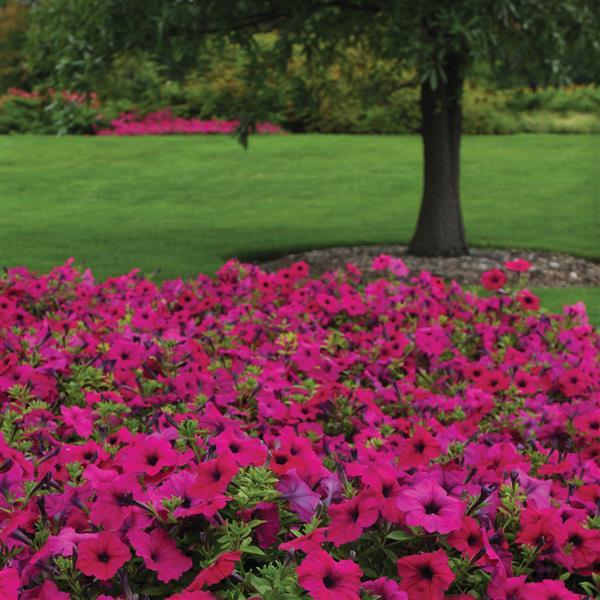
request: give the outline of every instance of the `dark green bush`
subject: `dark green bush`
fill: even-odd
[[[99,110],[98,106],[88,102],[69,98],[69,93],[66,98],[61,91],[52,94],[36,95],[32,94],[30,98],[11,94],[0,98],[0,133],[16,132],[42,134],[93,134],[96,126],[104,126],[106,122]]]
[[[600,88],[596,86],[571,86],[560,88],[547,88],[534,91],[525,89],[517,90],[511,93],[507,103],[509,109],[516,112],[536,110],[544,110],[564,113],[568,112],[591,113],[600,113]]]

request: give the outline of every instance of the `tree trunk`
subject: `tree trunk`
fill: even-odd
[[[422,120],[422,134],[424,154],[424,183],[422,200],[417,227],[409,248],[409,253],[420,256],[456,256],[468,254],[468,250],[460,205],[459,177],[460,171],[460,148],[462,117],[461,98],[463,86],[463,70],[461,57],[450,55],[445,66],[446,81],[439,81],[434,89],[428,80],[422,84],[420,101]]]

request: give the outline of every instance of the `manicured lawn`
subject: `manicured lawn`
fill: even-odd
[[[418,136],[354,136],[311,135],[254,137],[247,153],[227,136],[117,138],[14,136],[1,138],[0,266],[24,265],[43,271],[73,256],[101,277],[118,274],[139,266],[146,274],[159,270],[158,279],[213,271],[231,255],[247,259],[330,245],[405,242],[410,238],[416,219],[421,183],[421,148]],[[463,146],[463,203],[468,236],[472,244],[561,250],[600,259],[597,164],[599,138],[591,135],[528,135],[465,138]],[[547,292],[549,300],[572,301],[584,292]],[[598,290],[585,291],[589,303],[600,304]]]

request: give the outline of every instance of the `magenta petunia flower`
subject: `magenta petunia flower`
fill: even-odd
[[[173,449],[168,440],[152,436],[148,436],[141,439],[131,446],[125,448],[119,452],[115,459],[115,463],[124,467],[129,472],[144,473],[150,476],[157,475],[163,468],[175,466],[179,459],[179,455]]]
[[[412,527],[422,526],[429,534],[434,532],[446,534],[461,528],[465,507],[464,503],[448,495],[445,490],[431,480],[425,480],[414,487],[403,492],[399,497],[397,501],[398,508],[406,513],[406,523]]]
[[[207,500],[214,496],[223,494],[226,490],[230,482],[239,470],[238,465],[229,457],[220,457],[199,464],[196,472],[196,480],[189,488],[189,494],[194,498]]]
[[[466,516],[462,519],[462,527],[450,533],[447,538],[448,544],[470,558],[474,557],[484,548],[484,544],[481,529],[476,520],[470,517]]]
[[[521,273],[529,271],[533,265],[529,261],[522,259],[516,259],[514,260],[505,262],[504,267],[508,270]]]
[[[105,580],[112,579],[116,574],[119,568],[123,566],[131,557],[130,549],[122,542],[117,534],[113,532],[100,532],[95,538],[82,541],[78,546],[78,557],[76,566],[86,575],[95,577],[100,580]]]
[[[506,274],[502,271],[498,269],[493,269],[483,273],[481,278],[481,282],[485,289],[492,291],[497,290],[503,287],[507,280]]]
[[[365,582],[362,584],[362,588],[372,594],[377,596],[382,600],[408,600],[408,594],[404,591],[400,590],[398,583],[390,579],[384,578],[383,577],[372,581]]]
[[[299,518],[305,522],[311,521],[314,515],[320,500],[319,494],[313,491],[297,474],[296,469],[290,469],[288,472],[281,476],[276,488],[280,493],[283,498],[289,502],[291,510],[297,514]]]
[[[93,421],[92,412],[88,409],[83,409],[77,406],[73,406],[69,407],[65,406],[61,406],[60,409],[65,424],[72,426],[79,437],[86,439],[91,436],[93,428]]]
[[[308,554],[316,550],[322,549],[322,545],[327,541],[325,536],[326,528],[318,528],[305,535],[297,537],[287,542],[281,543],[278,547],[286,552],[300,550],[305,553]]]
[[[18,600],[19,595],[20,579],[17,569],[10,567],[0,569],[0,600]]]
[[[156,572],[159,580],[165,583],[178,578],[193,566],[191,559],[181,552],[177,547],[174,540],[162,528],[155,528],[149,533],[137,530],[129,531],[128,538],[134,548],[137,555],[143,558],[146,568]]]
[[[580,600],[582,595],[569,591],[564,582],[559,580],[543,580],[542,582],[536,583],[528,583],[523,586],[522,597],[528,600]]]
[[[192,487],[196,481],[195,475],[188,471],[180,471],[169,476],[155,492],[153,496],[154,505],[157,510],[163,510],[163,500],[177,496],[182,500],[182,504],[173,511],[174,516],[179,518],[197,515],[202,515],[205,517],[211,517],[227,505],[228,497],[221,495],[214,495],[209,498],[197,497],[193,494]]]
[[[184,591],[168,596],[165,600],[215,600],[215,597],[212,593],[198,590],[194,591],[190,591],[184,590]]]
[[[140,496],[141,488],[134,475],[128,474],[117,476],[114,471],[106,473],[112,473],[110,480],[98,481],[98,487],[97,496],[91,507],[90,518],[93,524],[109,528],[119,528],[127,517],[139,509],[134,503],[135,498]]]
[[[441,446],[431,434],[422,426],[415,427],[413,435],[407,439],[404,446],[399,453],[398,458],[398,464],[403,467],[406,466],[418,466],[427,464],[441,453]]]
[[[280,529],[280,522],[278,504],[271,502],[260,502],[251,509],[247,509],[241,513],[244,519],[248,521],[253,520],[264,521],[253,530],[259,547],[265,549],[271,547],[275,542]]]
[[[186,589],[187,591],[191,592],[200,590],[204,587],[210,586],[219,582],[227,578],[234,572],[236,563],[242,558],[242,552],[238,551],[234,551],[221,554],[207,567],[200,572]]]
[[[344,560],[337,562],[326,552],[322,550],[316,550],[308,555],[296,569],[300,586],[307,591],[314,600],[359,600],[360,580],[363,574],[359,566],[351,560]]]
[[[374,494],[370,493],[362,493],[350,499],[338,504],[332,504],[329,508],[329,513],[331,517],[331,521],[327,530],[327,539],[332,542],[337,546],[356,540],[362,535],[364,529],[372,525],[378,519],[380,502],[378,497]]]
[[[264,465],[268,454],[268,450],[261,440],[240,434],[236,433],[233,429],[229,428],[214,439],[214,443],[220,456],[225,456],[231,458],[239,467],[246,467],[250,465]]]
[[[56,584],[47,578],[42,585],[36,588],[25,591],[20,595],[20,600],[70,600],[71,598],[70,594],[59,590]],[[0,586],[0,600],[6,600],[2,595]],[[96,599],[98,600],[102,600],[102,594]]]
[[[518,480],[521,488],[526,495],[529,502],[533,501],[538,508],[550,508],[550,497],[552,482],[551,480],[542,480],[531,477],[522,470],[521,469],[517,469]]]
[[[582,574],[591,575],[591,571],[595,563],[600,560],[600,530],[584,528],[576,519],[568,519],[564,524],[567,537],[566,541],[570,548],[569,554],[573,560],[572,567]]]
[[[443,600],[445,591],[449,588],[455,577],[448,565],[448,559],[444,551],[440,550],[435,552],[413,555],[402,558],[397,561],[397,568],[400,579],[400,589],[407,592],[409,600]]]
[[[540,298],[527,289],[523,289],[518,292],[516,297],[518,301],[524,309],[529,310],[538,311],[541,305]]]

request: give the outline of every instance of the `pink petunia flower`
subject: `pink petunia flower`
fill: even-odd
[[[69,593],[61,592],[53,581],[46,579],[42,585],[34,589],[28,590],[21,594],[20,600],[70,600],[71,597]],[[1,592],[0,590],[0,599],[5,600]],[[99,595],[97,600],[102,599]]]
[[[296,569],[300,586],[306,590],[314,600],[359,600],[360,579],[363,573],[359,566],[351,560],[344,560],[337,562],[326,552],[322,550],[316,550],[308,555]]]
[[[408,593],[409,600],[443,600],[445,591],[449,588],[455,577],[448,565],[448,559],[444,551],[440,550],[435,552],[413,555],[402,558],[397,561],[397,568],[400,579],[400,588]]]
[[[95,538],[82,541],[78,546],[78,557],[76,567],[86,575],[95,577],[100,580],[108,580],[114,577],[120,567],[130,560],[131,556],[129,548],[122,542],[117,534],[113,532],[100,532]]]
[[[440,455],[441,451],[441,446],[429,432],[424,427],[416,426],[413,435],[407,439],[403,449],[398,453],[398,462],[400,466],[415,467],[428,464],[434,458]]]
[[[149,533],[137,530],[129,531],[128,538],[135,550],[137,555],[143,558],[146,568],[156,572],[159,580],[166,583],[174,579],[179,579],[183,573],[191,568],[193,563],[190,558],[183,554],[177,547],[174,540],[162,528],[155,528]]]
[[[500,289],[503,287],[507,280],[506,274],[502,271],[498,269],[493,269],[488,271],[484,272],[481,278],[481,282],[483,286],[486,290],[493,291]]]
[[[379,499],[375,494],[369,493],[362,493],[346,501],[339,504],[332,504],[329,508],[329,513],[331,517],[331,522],[327,530],[327,539],[332,542],[337,546],[356,540],[361,536],[365,528],[369,527],[377,520],[379,513]]]
[[[514,260],[505,262],[504,267],[508,270],[521,273],[529,271],[533,266],[530,262],[523,259],[516,259]]]
[[[11,567],[7,567],[0,570],[0,600],[18,600],[20,583],[19,575],[17,569]]]
[[[93,423],[92,412],[88,409],[83,409],[77,406],[73,406],[69,407],[65,406],[61,406],[60,409],[65,424],[72,426],[79,437],[86,439],[91,436],[93,428]]]
[[[523,586],[523,590],[521,595],[524,599],[531,600],[580,600],[581,596],[568,590],[564,582],[559,580],[543,580],[542,582],[536,583],[528,583]]]
[[[518,292],[516,298],[521,305],[524,309],[529,310],[535,311],[539,310],[541,305],[540,298],[527,289],[523,289]]]
[[[196,481],[189,487],[189,492],[192,497],[199,499],[209,499],[214,496],[223,494],[226,490],[230,482],[240,469],[237,465],[230,457],[220,457],[199,464],[196,473]]]
[[[242,552],[238,551],[234,551],[221,554],[214,560],[212,564],[205,568],[200,572],[186,589],[189,592],[200,590],[204,587],[210,586],[217,583],[230,576],[235,570],[235,564],[242,558]]]
[[[281,476],[276,488],[284,499],[288,501],[290,505],[290,509],[298,515],[300,519],[306,522],[310,522],[314,515],[320,500],[319,494],[313,491],[297,474],[296,469],[290,469],[288,472]]]
[[[403,492],[398,499],[397,504],[398,508],[406,513],[406,522],[410,527],[422,526],[429,534],[434,532],[446,534],[461,528],[465,507],[464,503],[448,495],[445,490],[431,480],[425,480],[414,487]]]
[[[123,466],[129,472],[144,473],[150,476],[157,475],[163,468],[175,466],[178,462],[179,457],[176,451],[172,447],[168,440],[152,436],[147,436],[131,446],[125,448],[119,452],[115,459],[115,464]]]
[[[382,600],[408,600],[408,594],[404,591],[400,590],[398,583],[390,579],[384,578],[383,577],[372,581],[364,582],[361,587],[366,590],[371,594],[377,595]]]

